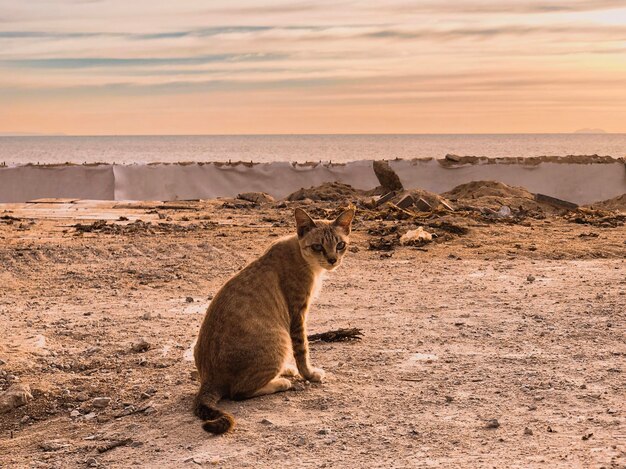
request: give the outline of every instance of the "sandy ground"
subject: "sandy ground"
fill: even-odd
[[[179,205],[94,203],[0,205],[0,274],[0,392],[17,382],[29,385],[33,398],[25,405],[0,415],[0,468],[129,467],[429,467],[513,467],[626,468],[626,250],[624,226],[578,224],[560,216],[524,219],[520,222],[492,223],[465,217],[466,235],[442,234],[435,242],[421,247],[393,246],[391,252],[368,249],[378,232],[405,231],[412,222],[368,220],[362,212],[353,236],[355,247],[339,270],[329,276],[308,320],[311,334],[344,327],[362,328],[363,341],[311,344],[312,361],[327,372],[324,384],[297,383],[294,391],[236,403],[222,400],[221,407],[234,415],[238,424],[232,433],[217,437],[205,434],[189,408],[196,388],[190,351],[208,302],[220,285],[279,236],[292,232],[291,213],[298,202],[250,207],[231,202],[209,201]],[[82,233],[71,225],[122,216],[130,220],[109,222],[104,229]],[[315,212],[338,204],[321,202],[308,206]],[[138,218],[152,225],[131,224]]]

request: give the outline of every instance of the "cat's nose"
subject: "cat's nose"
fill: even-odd
[[[336,263],[337,261],[337,259],[335,258],[328,258],[328,262],[332,265]]]

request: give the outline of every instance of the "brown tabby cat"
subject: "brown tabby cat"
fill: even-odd
[[[217,434],[227,432],[234,424],[234,417],[214,407],[223,396],[239,400],[287,390],[293,385],[280,375],[293,376],[298,373],[309,381],[320,382],[324,375],[323,370],[312,367],[309,361],[305,321],[311,298],[325,271],[334,270],[340,264],[347,247],[354,210],[346,210],[333,221],[315,221],[303,210],[298,208],[295,212],[297,235],[278,240],[261,257],[250,264],[227,282],[215,296],[208,309],[199,333],[194,355],[201,382],[200,389],[195,399],[194,413],[204,421],[203,430]],[[286,364],[292,350],[298,369]]]

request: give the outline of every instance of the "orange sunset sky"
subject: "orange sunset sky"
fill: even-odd
[[[460,133],[571,132],[588,126],[612,132],[626,132],[626,2],[622,0],[515,0],[333,1],[155,0],[0,0],[0,133],[59,133],[75,135],[143,134],[368,133]]]

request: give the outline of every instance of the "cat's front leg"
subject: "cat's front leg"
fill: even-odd
[[[304,314],[296,314],[292,319],[290,334],[291,337],[294,356],[299,373],[305,379],[312,382],[321,382],[324,376],[324,371],[318,368],[312,367],[309,361],[308,342],[304,321]]]

